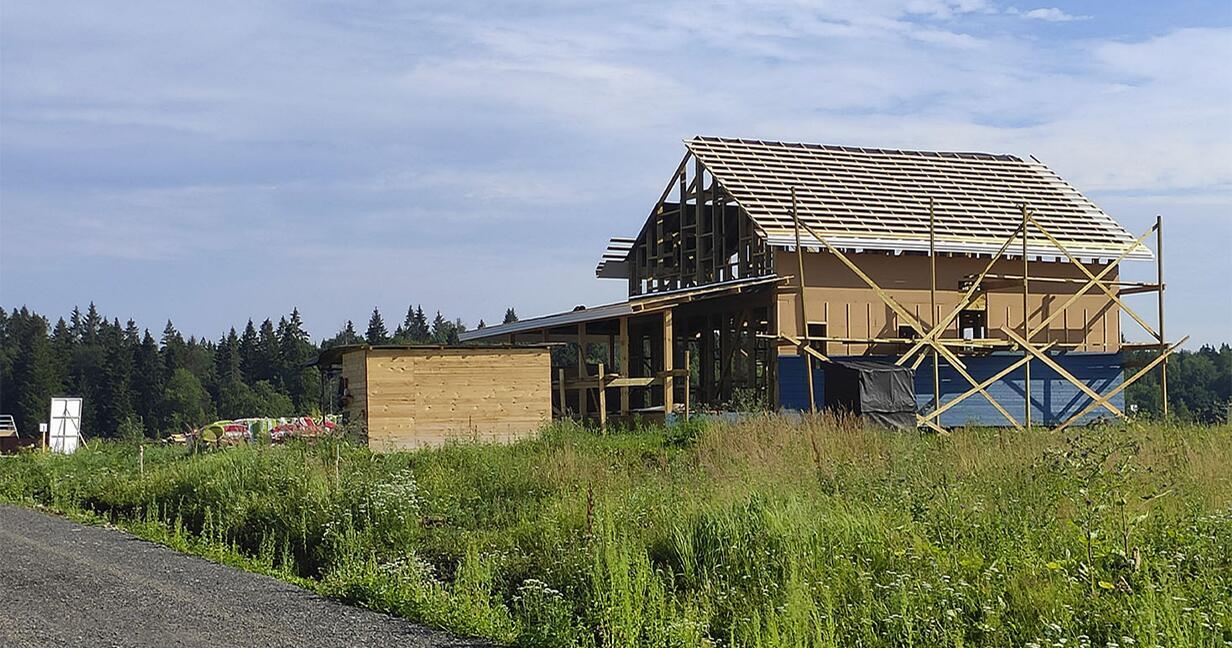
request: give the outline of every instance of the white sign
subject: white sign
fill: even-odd
[[[48,444],[51,451],[67,454],[75,452],[81,440],[81,427],[82,399],[70,397],[53,397],[51,401],[49,440]]]

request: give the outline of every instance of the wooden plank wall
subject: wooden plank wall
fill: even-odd
[[[532,436],[551,418],[550,351],[544,348],[509,349],[476,347],[463,349],[378,349],[368,351],[367,368],[369,446],[378,452],[440,445],[453,441],[505,442]]]

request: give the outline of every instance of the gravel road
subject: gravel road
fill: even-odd
[[[293,647],[392,646],[437,647],[484,646],[488,644],[430,630],[401,619],[340,604],[281,581],[188,556],[110,528],[83,525],[31,510],[0,504],[0,647],[41,647],[178,646]]]

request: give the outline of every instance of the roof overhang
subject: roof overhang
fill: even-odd
[[[684,288],[638,296],[625,301],[590,307],[578,307],[573,310],[465,332],[459,335],[460,341],[467,342],[483,340],[514,334],[607,320],[656,312],[686,303],[725,296],[776,283],[784,279],[774,275],[732,280],[699,287]]]
[[[889,238],[840,235],[831,236],[821,233],[826,242],[837,248],[856,251],[873,250],[900,253],[907,252],[928,253],[930,249],[929,241],[910,238],[893,239]],[[1050,261],[1065,261],[1070,255],[1079,260],[1111,261],[1121,256],[1126,250],[1106,247],[1097,248],[1075,245],[1063,250],[1047,242],[1035,242],[1028,240],[1027,255]],[[1001,250],[1005,241],[979,240],[959,241],[937,239],[935,248],[938,253],[991,256]],[[795,233],[773,232],[766,237],[768,245],[795,249]],[[1124,258],[1128,260],[1154,260],[1154,254],[1150,249],[1139,244]],[[806,248],[824,248],[821,242],[811,235],[801,233],[800,244]],[[1015,243],[1006,251],[1006,256],[1021,257],[1021,243]]]

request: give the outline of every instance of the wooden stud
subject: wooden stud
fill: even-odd
[[[619,342],[620,346],[619,357],[619,372],[622,378],[630,378],[630,348],[628,316],[619,318]],[[630,408],[630,391],[628,387],[620,387],[620,411],[622,416],[628,415]]]
[[[1021,207],[1022,219],[1022,262],[1023,270],[1022,289],[1023,319],[1023,334],[1028,341],[1031,337],[1029,323],[1030,316],[1029,297],[1029,264],[1027,226],[1029,219],[1027,207],[1024,203]],[[1031,382],[1031,363],[1029,358],[1024,371],[1024,413],[1025,427],[1030,430],[1032,422]],[[1028,353],[1029,342],[1024,340],[1024,354]]]
[[[687,347],[684,352],[684,369],[685,373],[684,382],[684,417],[686,422],[690,420],[691,380],[691,352]]]
[[[585,379],[588,373],[586,369],[586,340],[585,335],[586,327],[586,323],[579,323],[577,327],[578,347],[577,364],[579,379]],[[586,388],[579,389],[579,408],[578,413],[579,417],[583,422],[587,418],[588,412],[588,396]]]
[[[664,373],[663,382],[663,398],[665,417],[674,409],[674,377],[671,373],[673,369],[674,351],[673,309],[665,309],[662,316],[663,347],[662,356],[662,368]]]
[[[929,203],[929,246],[930,274],[930,311],[929,322],[930,326],[935,326],[937,317],[936,290],[937,279],[936,274],[935,221],[935,201],[930,196]],[[932,355],[934,409],[939,408],[941,404],[940,399],[940,390],[938,353],[933,348]]]
[[[1158,287],[1158,342],[1162,345],[1166,343],[1164,329],[1164,264],[1163,257],[1164,253],[1162,227],[1162,217],[1158,214],[1155,227],[1156,233],[1157,278],[1156,283]],[[1167,385],[1167,358],[1165,354],[1160,367],[1160,389],[1162,412],[1164,419],[1170,418]]]
[[[597,369],[598,403],[598,413],[600,429],[606,431],[607,416],[606,397],[606,386],[604,382],[605,376],[605,363],[599,363]]]
[[[807,340],[808,336],[805,297],[806,291],[803,252],[800,236],[800,220],[798,214],[797,189],[793,186],[791,190],[792,210],[792,215],[794,226],[797,264],[798,272],[797,280],[798,290],[798,315],[799,327],[797,332],[800,339]],[[809,412],[816,415],[815,388],[812,371],[812,358],[804,352],[804,347],[799,347],[799,354],[803,363],[809,401]]]

